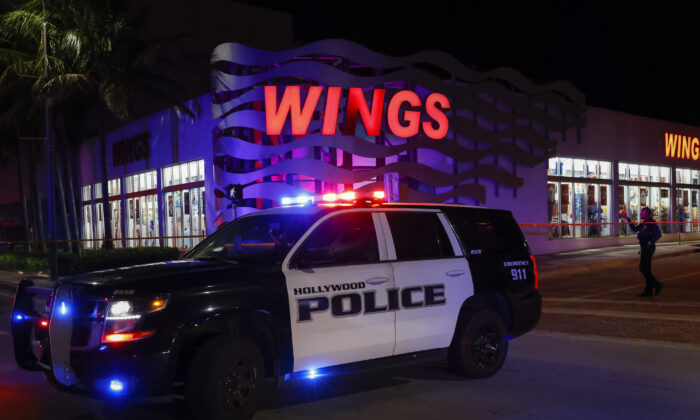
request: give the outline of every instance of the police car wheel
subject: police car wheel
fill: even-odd
[[[233,338],[225,337],[217,337],[206,342],[196,355],[189,369],[186,387],[186,398],[193,417],[208,420],[231,419],[247,419],[253,416],[263,393],[264,361],[259,349],[253,341],[240,337]]]
[[[470,315],[459,325],[455,335],[455,339],[450,347],[448,355],[448,361],[452,369],[465,376],[476,378],[483,378],[491,376],[498,372],[504,363],[507,354],[508,346],[506,339],[506,326],[501,316],[493,310],[484,309]]]

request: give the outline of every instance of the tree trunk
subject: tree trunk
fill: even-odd
[[[36,161],[34,161],[31,166],[30,177],[33,198],[35,219],[35,230],[38,240],[40,250],[47,250],[46,245],[44,227],[43,213],[41,199],[41,194],[37,180],[37,176],[36,171],[43,167],[40,165],[36,165]],[[36,157],[40,155],[36,145],[32,144],[33,155]]]
[[[58,188],[59,202],[57,207],[60,208],[63,218],[63,225],[65,237],[68,241],[72,240],[70,225],[68,219],[67,202],[65,193],[63,173],[63,159],[55,159],[55,172]],[[67,242],[66,249],[70,250],[70,242]]]
[[[82,239],[82,234],[80,227],[78,212],[76,206],[76,197],[74,186],[74,181],[72,167],[72,149],[68,140],[65,127],[65,121],[63,112],[59,109],[57,113],[57,119],[58,131],[65,157],[64,162],[66,166],[66,170],[69,201],[69,207],[70,217],[73,222],[72,227],[74,231],[73,239]],[[72,242],[72,251],[80,258],[82,254],[81,242]]]
[[[25,240],[27,244],[26,250],[31,252],[33,244],[29,226],[29,221],[27,209],[27,202],[24,190],[22,156],[21,150],[22,146],[22,142],[18,135],[17,152],[17,174],[19,186],[19,192],[22,211],[22,221],[24,226],[25,236]]]
[[[114,245],[112,239],[111,211],[108,193],[108,177],[107,170],[106,137],[104,122],[105,119],[103,113],[105,111],[101,111],[99,124],[100,140],[100,156],[102,163],[101,167],[102,183],[103,216],[105,237],[104,247],[107,249],[113,249]]]

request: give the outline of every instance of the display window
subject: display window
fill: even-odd
[[[640,217],[642,208],[649,208],[653,213],[655,219],[660,223],[660,227],[663,233],[668,233],[673,230],[669,223],[672,219],[670,194],[671,168],[667,167],[632,163],[620,162],[618,166],[619,180],[623,185],[618,186],[618,211],[624,209],[635,224],[641,222]],[[620,224],[619,233],[623,235],[631,235],[635,234],[622,218],[617,217]],[[668,187],[653,184],[668,184]]]
[[[158,231],[159,224],[158,215],[157,171],[153,170],[137,174],[130,175],[125,178],[126,190],[126,196],[127,216],[125,225],[127,230],[128,246],[132,247],[143,246],[159,246]]]
[[[549,222],[558,226],[552,226],[549,233],[551,238],[574,238],[607,236],[611,235],[610,222],[610,186],[601,184],[557,182],[549,182],[548,183],[548,202]]]
[[[611,218],[611,187],[610,183],[612,162],[586,159],[555,157],[548,160],[548,214],[549,222],[553,224],[549,233],[550,238],[575,238],[609,236],[612,231],[610,226]],[[568,178],[581,178],[581,182],[566,182]]]
[[[676,216],[678,231],[683,233],[688,232],[700,232],[700,221],[699,216],[698,201],[700,197],[700,189],[682,188],[678,188],[676,191]]]
[[[667,167],[622,162],[621,162],[618,165],[618,169],[619,179],[624,181],[643,182],[670,183],[671,168]]]
[[[618,188],[618,196],[619,210],[625,210],[629,218],[636,224],[641,223],[641,210],[646,207],[652,210],[655,219],[659,222],[663,233],[669,233],[669,216],[670,203],[669,188],[652,186],[631,186],[625,185]],[[620,232],[622,235],[635,234],[626,223],[624,225],[625,220],[621,218],[618,220],[621,224]]]
[[[165,187],[165,215],[166,219],[165,230],[168,245],[180,248],[191,248],[201,241],[206,233],[205,195],[204,180],[204,160],[198,160],[165,167],[162,171],[162,177]]]
[[[83,242],[83,248],[99,248],[103,245],[101,239],[105,238],[105,224],[104,204],[102,200],[102,183],[94,183],[96,184],[81,187],[83,203],[82,201],[82,210],[83,224],[82,231],[84,239],[93,239],[95,240]],[[109,205],[111,216],[112,237],[116,239],[122,238],[121,225],[121,180],[118,178],[108,180]],[[123,243],[117,239],[114,243],[114,247],[121,247]]]

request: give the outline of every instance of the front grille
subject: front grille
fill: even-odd
[[[83,350],[93,348],[99,346],[106,311],[109,302],[104,298],[92,295],[85,288],[76,286],[65,285],[60,288],[70,288],[71,301],[69,304],[69,314],[72,326],[72,331],[70,339],[70,344],[71,350]],[[61,303],[54,299],[53,305],[58,305]],[[52,316],[59,316],[55,309]]]
[[[74,311],[72,315],[73,323],[73,331],[71,339],[71,347],[74,349],[82,349],[93,348],[99,345],[101,336],[102,329],[108,302],[103,299],[78,295],[74,295],[73,307]]]

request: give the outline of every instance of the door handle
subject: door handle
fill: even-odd
[[[452,277],[456,277],[461,276],[465,274],[465,271],[463,270],[452,270],[446,272],[446,276]]]
[[[390,279],[387,277],[375,277],[367,279],[366,278],[365,282],[371,285],[378,285],[386,282]]]

